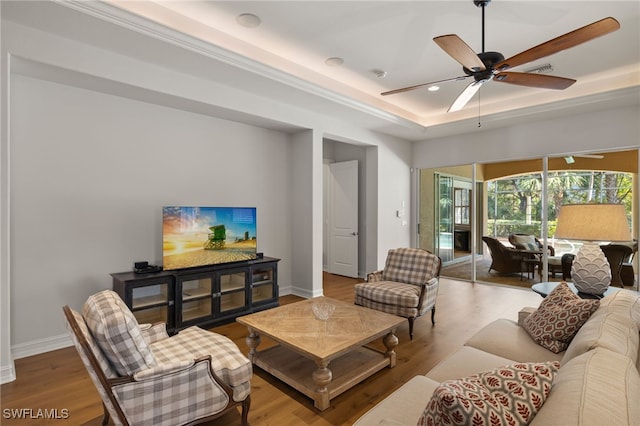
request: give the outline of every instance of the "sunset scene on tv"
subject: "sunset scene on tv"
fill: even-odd
[[[256,234],[256,208],[218,207],[195,207],[171,206],[163,208],[163,269],[168,270],[181,269],[223,263],[251,260],[256,258],[257,245]]]

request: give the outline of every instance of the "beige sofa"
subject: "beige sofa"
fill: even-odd
[[[465,343],[463,347],[441,362],[425,375],[414,377],[362,416],[355,424],[359,426],[396,425],[416,425],[434,391],[442,381],[461,378],[516,362],[529,362],[560,361],[560,368],[554,378],[548,397],[530,424],[539,425],[640,425],[640,362],[639,352],[640,298],[636,292],[620,291],[601,300],[600,305],[578,332],[565,351],[556,354],[537,344],[522,326],[525,319],[536,308],[526,308],[520,312],[518,322],[506,319],[499,319],[487,325]]]

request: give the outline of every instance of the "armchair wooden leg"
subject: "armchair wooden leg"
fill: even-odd
[[[432,309],[431,315],[431,319],[432,325],[435,325],[435,305]]]
[[[244,426],[249,426],[248,415],[251,403],[251,397],[249,394],[244,401],[242,403],[242,410],[241,425]]]
[[[410,340],[414,339],[413,338],[413,333],[414,319],[415,318],[412,317],[408,318],[409,324],[409,328]]]
[[[109,423],[110,418],[109,411],[108,411],[106,406],[103,401],[103,408],[104,414],[103,418],[102,425],[105,426]]]

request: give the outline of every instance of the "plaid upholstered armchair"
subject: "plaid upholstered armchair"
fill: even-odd
[[[102,398],[105,413],[103,423],[107,424],[110,416],[116,425],[171,425],[196,424],[216,418],[238,406],[242,407],[242,425],[248,425],[248,412],[250,404],[250,380],[252,376],[252,364],[227,337],[195,327],[190,327],[171,337],[167,335],[164,324],[139,324],[129,309],[115,292],[106,290],[89,297],[80,314],[67,306],[63,308],[67,326],[79,354]]]
[[[389,250],[384,270],[373,272],[368,274],[366,283],[355,284],[355,304],[407,318],[409,322],[409,329],[410,339],[413,339],[413,330],[414,320],[431,310],[431,322],[435,325],[435,306],[439,283],[441,264],[441,258],[425,250],[413,248],[398,248]]]

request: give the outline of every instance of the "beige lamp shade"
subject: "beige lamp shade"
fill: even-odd
[[[627,241],[631,241],[631,235],[624,206],[620,204],[572,204],[561,206],[557,222],[555,237],[565,239],[588,241],[609,241],[614,242]]]
[[[617,204],[574,204],[561,206],[555,234],[556,238],[587,241],[578,252],[572,264],[571,275],[574,284],[579,292],[595,295],[602,295],[607,289],[611,281],[611,271],[609,263],[601,249],[594,241],[613,241],[618,242],[631,240],[631,235],[624,206]]]

